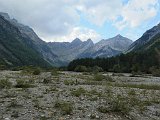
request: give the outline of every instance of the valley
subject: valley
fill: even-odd
[[[83,72],[85,73],[77,72],[60,71],[54,70],[46,71],[28,70],[25,69],[20,71],[7,71],[9,70],[0,71],[0,113],[0,119],[5,120],[10,120],[14,119],[19,120],[26,120],[30,119],[43,120],[91,120],[89,119],[98,120],[159,120],[160,116],[160,77],[153,77],[152,75],[148,75],[132,76],[132,74],[116,73],[108,73],[104,72],[95,74],[91,73]]]
[[[47,12],[42,12],[42,16],[38,9],[32,13],[15,15],[18,20],[15,19],[13,14],[9,13],[0,12],[0,120],[93,120],[160,120],[160,24],[158,19],[147,24],[144,17],[144,24],[140,25],[138,29],[133,27],[140,24],[139,19],[130,19],[135,21],[126,22],[128,17],[124,17],[124,10],[121,17],[118,13],[116,17],[112,16],[107,20],[115,19],[114,23],[104,20],[102,25],[98,25],[89,21],[94,16],[88,18],[81,10],[88,11],[84,6],[75,5],[74,7],[70,4],[64,7],[60,6],[62,3],[66,5],[69,1],[64,1],[56,6],[49,5],[48,7],[41,6],[39,10],[47,9]],[[66,14],[73,15],[73,20],[68,20],[67,16],[57,14],[62,7]],[[96,14],[100,10],[90,10],[89,13]],[[50,15],[48,19],[46,15],[55,11],[57,15]],[[138,5],[138,9],[133,8],[133,11],[141,10],[145,10]],[[49,6],[57,8],[49,12]],[[126,3],[119,2],[121,7]],[[136,38],[134,41],[126,37]],[[38,6],[42,1],[35,2]],[[106,6],[101,5],[106,11],[107,2]],[[107,18],[102,14],[102,19],[102,20]],[[130,2],[122,9],[125,10]],[[147,8],[154,6],[150,3]],[[33,18],[40,14],[40,18]],[[128,37],[121,36],[118,32]],[[92,4],[97,5],[101,8],[97,3]],[[21,23],[27,23],[29,26]],[[53,4],[59,3],[54,1]],[[72,6],[75,11],[71,10]],[[123,32],[120,28],[125,29]],[[29,7],[24,6],[24,9]],[[103,1],[99,3],[103,4]],[[97,22],[93,19],[92,21]],[[120,10],[118,9],[116,13]]]

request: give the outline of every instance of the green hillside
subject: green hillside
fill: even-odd
[[[1,65],[2,63],[8,66],[20,66],[27,65],[40,66],[44,67],[49,65],[38,52],[34,49],[34,45],[30,39],[24,38],[16,27],[11,24],[1,16],[0,17],[0,61]]]

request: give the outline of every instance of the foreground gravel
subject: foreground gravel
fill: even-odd
[[[153,83],[156,84],[160,84],[160,78],[148,77],[140,77],[118,76],[111,76],[114,81],[109,81],[105,80],[88,82],[95,78],[90,74],[75,73],[73,72],[60,72],[54,76],[49,72],[43,72],[39,75],[25,74],[20,71],[0,71],[0,81],[7,80],[13,84],[10,88],[0,88],[0,120],[64,120],[88,120],[92,119],[99,120],[127,120],[131,119],[136,120],[160,120],[160,90],[156,89],[145,89],[124,87],[114,86],[115,83],[138,84],[149,84]],[[16,87],[18,80],[22,80],[29,86],[25,87]],[[137,105],[127,102],[132,100],[137,102]],[[124,103],[130,104],[127,107]],[[75,90],[80,90],[79,93]],[[121,108],[115,108],[119,106]]]

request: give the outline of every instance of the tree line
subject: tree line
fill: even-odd
[[[131,52],[127,54],[121,54],[117,56],[109,58],[94,58],[96,59],[90,58],[85,58],[73,60],[68,66],[68,70],[73,71],[75,71],[78,66],[85,66],[87,68],[94,68],[92,67],[97,66],[103,69],[103,71],[114,72],[128,72],[126,73],[135,72],[140,72],[151,73],[151,70],[155,69],[159,69],[160,64],[159,57],[155,50],[154,51],[142,52]]]

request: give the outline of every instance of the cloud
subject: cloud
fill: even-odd
[[[125,5],[124,6],[122,10],[121,15],[123,19],[117,22],[115,22],[115,26],[119,29],[121,30],[122,29],[125,27],[129,27],[133,28],[138,26],[142,24],[141,23],[145,22],[145,21],[150,19],[157,15],[159,9],[158,7],[159,5],[158,0],[145,0],[145,2],[141,2],[138,0],[131,0]]]
[[[121,10],[123,6],[122,5],[122,1],[120,0],[110,0],[112,1],[106,0],[81,0],[80,4],[81,5],[77,6],[77,9],[84,13],[87,19],[98,26],[102,26],[106,21],[115,21],[118,17]]]
[[[143,1],[137,0],[84,0],[0,0],[0,11],[9,13],[13,17],[17,19],[18,21],[31,27],[35,30],[37,34],[45,40],[50,41],[50,40],[57,41],[57,40],[64,41],[71,41],[75,37],[79,37],[82,39],[86,39],[91,38],[95,39],[101,36],[95,31],[100,28],[107,23],[114,25],[117,29],[122,30],[125,28],[134,28],[141,25],[144,22],[156,16],[159,10],[159,0],[147,0]],[[94,25],[97,27],[93,29],[89,28],[83,28],[84,24],[80,23],[81,15],[88,21]]]
[[[91,40],[92,38],[93,42],[97,42],[101,39],[102,39],[100,35],[95,31],[94,30],[82,27],[74,27],[70,33],[71,34],[69,34],[62,36],[52,36],[48,38],[46,37],[48,42],[53,40],[50,39],[52,39],[56,42],[62,42],[66,41],[70,42],[74,40],[76,38],[78,38],[82,40],[83,41],[85,41],[90,38]]]
[[[126,1],[120,0],[111,0],[113,1],[105,0],[85,0],[81,0],[80,4],[77,7],[77,9],[81,11],[86,17],[89,21],[98,26],[100,26],[104,25],[104,23],[109,21],[110,22],[116,26],[117,28],[121,30],[122,29],[125,27],[132,27],[130,28],[136,27],[140,25],[145,21],[150,19],[157,15],[159,8],[159,1],[157,0],[146,0],[142,2],[141,2],[138,0],[130,0]],[[120,20],[118,19],[121,18]]]
[[[78,22],[79,20],[79,16],[74,8],[70,6],[73,4],[73,1],[68,2],[65,0],[21,0],[0,0],[0,11],[3,11],[8,13],[13,17],[14,17],[19,20],[18,21],[22,23],[30,26],[40,33],[42,33],[50,36],[51,35],[64,35],[69,33],[72,29]]]

